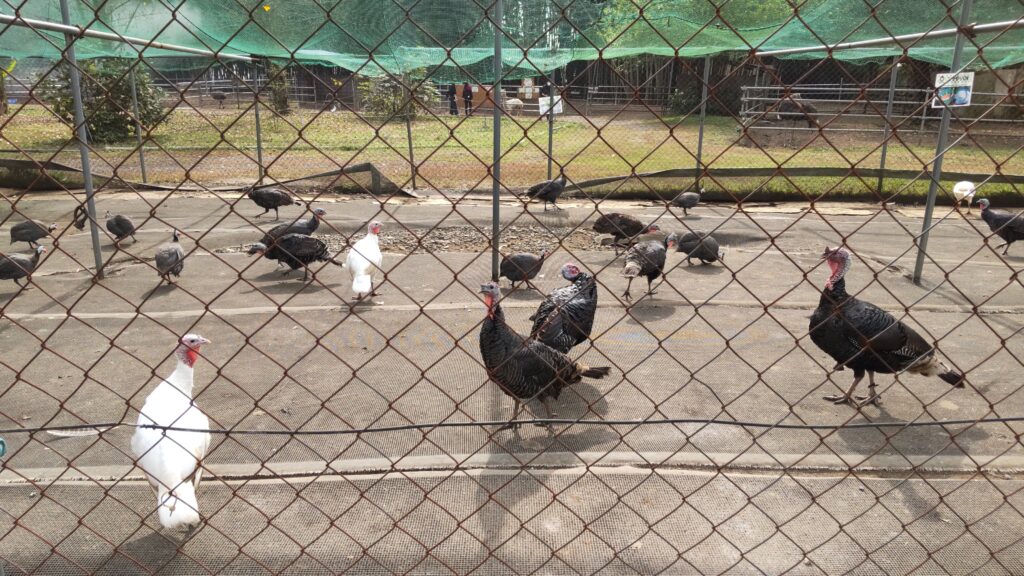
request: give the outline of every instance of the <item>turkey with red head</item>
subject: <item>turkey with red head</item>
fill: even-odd
[[[840,370],[848,367],[854,370],[854,380],[845,394],[825,397],[836,404],[848,403],[859,406],[869,403],[879,404],[880,396],[877,392],[873,374],[908,372],[929,376],[937,376],[952,386],[963,387],[963,375],[949,369],[937,358],[935,349],[914,330],[887,312],[870,303],[859,300],[846,292],[845,277],[851,265],[851,254],[842,248],[826,249],[823,256],[831,271],[821,295],[819,305],[810,318],[809,331],[812,341],[836,361],[835,369]],[[869,379],[869,396],[854,399],[853,393],[866,372]]]

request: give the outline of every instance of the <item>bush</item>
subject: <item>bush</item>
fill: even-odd
[[[440,97],[436,86],[429,80],[421,83],[406,76],[396,77],[387,77],[367,79],[359,83],[359,88],[362,94],[364,108],[372,114],[397,119],[413,119],[420,113],[439,101]],[[414,89],[411,101],[408,94],[410,88]]]
[[[697,85],[688,85],[682,89],[677,89],[669,96],[668,103],[668,110],[670,114],[680,116],[693,113],[700,104],[701,98],[701,90],[699,80]]]
[[[126,140],[135,135],[135,121],[132,116],[132,97],[129,70],[134,62],[122,60],[88,60],[77,63],[81,74],[83,104],[89,143],[113,143]],[[45,82],[40,93],[43,100],[49,103],[57,114],[73,127],[74,123],[73,100],[70,85],[70,68],[64,63]],[[151,128],[163,118],[162,92],[154,86],[148,71],[136,66],[135,75],[140,121],[143,126]]]

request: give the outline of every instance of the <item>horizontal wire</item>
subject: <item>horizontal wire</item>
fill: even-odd
[[[251,430],[207,429],[111,422],[68,426],[0,429],[0,434],[32,434],[42,432],[52,433],[93,431],[100,433],[119,427],[142,428],[169,431],[207,433],[229,436],[234,435],[303,436],[352,435],[433,429],[500,426],[529,424],[534,425],[565,424],[612,426],[671,425],[708,425],[766,429],[805,430],[831,430],[877,428],[942,426],[1024,422],[1024,416],[994,418],[901,422],[863,422],[840,424],[795,424],[754,422],[734,420],[688,418],[681,419],[611,420],[573,419],[529,419],[501,421],[449,422],[425,423],[340,430]]]

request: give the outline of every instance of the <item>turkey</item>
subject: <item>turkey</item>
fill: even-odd
[[[622,240],[629,239],[632,243],[632,239],[642,234],[655,232],[661,230],[656,224],[646,225],[634,217],[625,214],[617,213],[603,215],[593,224],[593,231],[603,234],[609,234],[613,236],[616,253],[618,255]]]
[[[258,206],[264,209],[264,212],[254,217],[259,218],[266,214],[271,210],[275,210],[275,218],[279,219],[279,208],[284,206],[301,205],[302,203],[296,200],[286,191],[276,187],[256,188],[254,187],[249,189],[247,196],[250,199]]]
[[[1005,247],[1002,254],[1007,255],[1008,249],[1015,241],[1024,239],[1024,217],[1020,214],[1012,214],[990,208],[990,203],[988,199],[983,198],[976,201],[981,207],[981,217],[988,225],[991,231],[1000,237],[1005,242],[994,248]]]
[[[171,242],[160,247],[155,254],[155,264],[162,279],[167,281],[170,285],[174,283],[170,276],[179,277],[183,269],[185,254],[180,242],[180,237],[176,229],[173,233]]]
[[[962,202],[966,200],[968,208],[968,214],[970,214],[974,196],[976,192],[976,189],[973,183],[969,181],[962,181],[955,184],[952,191],[956,202],[956,208],[959,209]]]
[[[692,264],[692,258],[697,258],[704,264],[708,264],[720,260],[724,260],[724,253],[716,239],[709,234],[701,231],[692,231],[676,237],[677,245],[676,250],[687,254],[687,263]]]
[[[293,222],[280,224],[272,228],[266,232],[260,242],[267,246],[271,246],[275,240],[288,234],[300,234],[311,236],[318,229],[321,220],[326,216],[327,212],[321,208],[315,208],[312,217],[305,219],[298,219]]]
[[[136,229],[132,220],[125,216],[118,214],[113,216],[109,210],[105,214],[106,223],[105,224],[106,228],[114,237],[114,245],[116,246],[127,237],[131,237],[134,243],[135,239],[134,234]]]
[[[29,246],[35,248],[39,246],[37,241],[47,236],[58,227],[55,224],[47,225],[38,221],[32,220],[26,220],[13,226],[10,231],[11,244],[18,242],[27,242]]]
[[[622,295],[627,301],[631,300],[630,290],[633,279],[639,276],[646,276],[648,283],[648,295],[653,295],[657,293],[651,288],[651,283],[663,273],[666,262],[667,250],[675,247],[677,237],[673,234],[668,236],[664,242],[652,241],[641,242],[630,248],[625,255],[625,264],[622,276],[629,278],[627,288]]]
[[[500,264],[500,271],[499,278],[502,277],[508,278],[511,282],[511,286],[514,290],[517,282],[528,282],[537,276],[542,267],[544,261],[549,254],[549,250],[543,249],[538,256],[525,253],[518,253],[507,256],[503,258]]]
[[[545,181],[534,185],[527,190],[527,196],[530,198],[539,199],[544,201],[544,211],[547,211],[549,202],[556,210],[562,210],[562,208],[558,207],[556,201],[564,191],[566,183],[566,179],[563,173],[558,179]]]
[[[778,106],[777,110],[774,114],[776,121],[781,121],[785,119],[793,119],[797,120],[802,119],[807,122],[807,125],[810,129],[816,127],[815,115],[819,112],[812,103],[803,100],[800,93],[793,93],[781,101]]]
[[[344,266],[348,268],[353,280],[352,289],[359,301],[367,295],[372,296],[377,295],[373,288],[373,275],[382,265],[383,260],[379,245],[379,235],[382,225],[379,221],[373,221],[368,226],[368,231],[367,235],[355,243],[347,254]]]
[[[21,287],[20,278],[30,278],[37,266],[41,255],[46,252],[45,246],[37,246],[31,256],[23,254],[16,254],[0,255],[0,280],[12,280]]]
[[[79,230],[83,230],[89,219],[88,211],[84,205],[78,205],[73,212],[72,225]]]
[[[549,418],[553,415],[548,401],[549,397],[557,400],[563,388],[581,381],[583,377],[601,379],[610,373],[610,367],[589,367],[570,359],[562,353],[535,339],[525,339],[508,326],[498,301],[501,289],[494,282],[481,285],[488,314],[481,325],[480,338],[481,354],[490,379],[516,401],[512,420],[516,419],[522,403],[536,399],[543,403]],[[519,427],[510,422],[500,429]]]
[[[850,267],[850,254],[845,249],[826,249],[822,257],[828,264],[831,272],[820,297],[819,305],[810,318],[809,333],[812,341],[836,361],[835,370],[841,370],[847,367],[854,369],[854,381],[845,394],[825,397],[836,404],[850,403],[856,406],[879,403],[881,396],[875,392],[874,373],[894,373],[907,371],[928,376],[937,376],[952,386],[963,387],[963,375],[949,369],[936,357],[935,350],[914,330],[888,313],[870,303],[861,301],[848,294],[845,289],[845,275]],[[869,396],[853,398],[853,393],[866,372],[869,378]]]
[[[572,263],[566,263],[561,270],[562,277],[573,283],[559,288],[551,292],[538,308],[537,312],[529,318],[534,321],[530,337],[538,340],[552,348],[566,354],[575,346],[585,341],[590,337],[597,307],[597,287],[595,279]]]
[[[327,262],[340,266],[344,264],[333,259],[329,254],[326,244],[319,239],[299,234],[289,234],[277,240],[274,247],[275,256],[270,259],[275,259],[289,267],[285,274],[300,268],[304,269],[303,281],[308,279],[308,266],[315,262]],[[248,255],[266,255],[268,250],[267,246],[261,243],[257,243],[249,247]]]
[[[685,192],[676,197],[672,202],[672,205],[683,208],[685,216],[688,216],[688,209],[696,207],[700,203],[701,196],[704,192],[703,187],[699,193],[695,192]]]
[[[155,492],[159,521],[164,528],[170,530],[186,529],[190,531],[198,527],[201,522],[196,495],[202,475],[202,463],[209,449],[211,438],[209,432],[187,431],[177,429],[209,430],[209,419],[193,402],[193,383],[194,367],[202,346],[211,342],[200,335],[189,334],[182,337],[175,351],[177,365],[173,372],[150,393],[141,410],[131,444],[137,465],[143,470]],[[178,428],[173,431],[152,426]]]

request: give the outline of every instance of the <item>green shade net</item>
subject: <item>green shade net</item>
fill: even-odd
[[[366,75],[409,74],[444,80],[471,79],[481,82],[493,81],[493,28],[487,14],[492,5],[469,0],[97,0],[70,0],[73,24],[87,28],[223,53],[250,54],[346,68]],[[726,52],[806,47],[829,43],[854,41],[954,27],[961,5],[946,6],[938,0],[808,0],[801,4],[798,17],[786,0],[566,0],[504,0],[502,60],[506,78],[530,76],[562,67],[572,61],[619,58],[645,54],[690,57]],[[970,69],[999,68],[1024,62],[1024,30],[982,34],[966,43],[963,60]],[[65,42],[61,34],[10,26],[0,27],[0,56],[59,58]],[[1024,15],[1024,7],[1016,0],[987,0],[974,3],[970,22],[985,23],[1010,20]],[[0,0],[0,13],[56,22],[61,21],[57,0],[27,0],[22,3]],[[79,58],[137,57],[140,49],[119,42],[82,38],[75,43]],[[911,58],[943,65],[951,62],[954,37],[907,43]],[[877,59],[903,53],[899,44],[835,52],[832,57],[843,60]],[[145,48],[144,56],[154,58],[181,54],[157,48]],[[788,56],[792,58],[822,59],[824,51]]]

